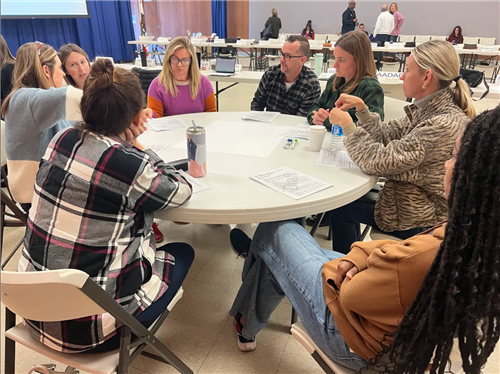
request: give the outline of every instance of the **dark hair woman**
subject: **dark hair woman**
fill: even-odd
[[[314,31],[312,27],[312,22],[313,21],[309,20],[308,21],[305,28],[303,30],[301,34],[301,36],[303,36],[307,38],[308,39],[314,40],[315,39],[315,35]]]
[[[153,211],[178,207],[191,197],[191,187],[174,168],[166,164],[152,150],[146,150],[135,140],[129,144],[126,133],[132,125],[140,123],[143,115],[144,98],[139,80],[133,72],[114,67],[108,59],[95,61],[84,85],[81,106],[83,121],[72,128],[64,129],[55,135],[43,157],[36,177],[35,194],[25,238],[25,247],[19,263],[19,271],[39,271],[71,268],[87,272],[93,280],[107,291],[131,314],[146,326],[150,326],[164,310],[177,291],[194,258],[194,252],[188,244],[172,243],[157,249],[152,232]],[[108,313],[74,320],[45,323],[26,321],[26,325],[32,335],[52,348],[59,351],[96,353],[116,349],[119,345],[118,326]]]
[[[8,96],[12,89],[12,77],[15,64],[15,59],[12,54],[4,38],[0,34],[1,50],[0,49],[1,56],[1,103]]]
[[[463,39],[462,30],[461,26],[456,26],[453,31],[450,35],[447,40],[451,43],[454,44],[463,44]]]

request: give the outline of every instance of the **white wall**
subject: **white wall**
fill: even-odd
[[[399,11],[405,16],[405,21],[401,29],[401,34],[438,35],[449,35],[456,25],[462,26],[464,36],[496,37],[496,44],[500,44],[500,0],[480,1],[470,0],[466,2],[462,0],[429,2],[425,0],[421,1],[398,0]],[[249,9],[249,20],[250,38],[259,38],[260,33],[264,28],[264,23],[271,14],[271,9],[275,7],[282,22],[282,32],[291,33],[300,33],[310,18],[313,22],[313,28],[316,33],[323,34],[341,31],[341,17],[348,4],[347,0],[340,1],[276,0],[267,1],[257,0],[250,0]],[[357,0],[356,14],[360,22],[365,24],[366,30],[370,33],[373,29],[382,5],[390,2],[367,0]]]

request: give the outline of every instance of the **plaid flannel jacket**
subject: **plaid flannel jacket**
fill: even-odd
[[[266,107],[268,111],[278,112],[282,114],[296,115],[306,117],[313,103],[321,95],[321,89],[319,81],[315,73],[310,69],[304,66],[293,84],[287,92],[284,78],[284,74],[281,70],[279,64],[268,69],[264,74],[260,82],[251,104],[251,111],[263,111]]]
[[[165,163],[151,150],[142,151],[117,137],[108,137],[86,131],[71,128],[60,131],[52,140],[40,164],[36,182],[22,256],[19,263],[19,271],[40,271],[72,268],[84,271],[132,315],[137,316],[167,291],[175,262],[173,257],[162,251],[156,252],[154,236],[152,232],[153,212],[161,209],[177,207],[187,201],[191,195],[191,186],[170,166]],[[45,323],[25,320],[25,324],[33,336],[45,345],[62,352],[80,352],[90,349],[114,336],[119,325],[108,313],[66,321]]]

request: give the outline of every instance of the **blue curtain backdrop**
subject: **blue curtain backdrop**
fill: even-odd
[[[216,33],[221,38],[227,38],[227,0],[212,0],[211,4],[212,22],[212,33]]]
[[[129,61],[133,59],[131,49],[127,42],[135,39],[132,21],[131,5],[129,0],[122,1],[88,1],[89,12],[92,18],[68,19],[36,19],[32,20],[26,19],[5,19],[1,21],[1,32],[14,55],[19,46],[27,42],[39,41],[51,45],[57,50],[63,45],[69,43],[75,43],[84,49],[92,60],[96,56],[103,56],[112,57],[116,61]]]

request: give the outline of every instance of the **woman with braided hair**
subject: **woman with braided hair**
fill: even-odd
[[[493,110],[480,115],[468,126],[462,137],[457,139],[453,157],[446,164],[445,188],[449,209],[449,220],[446,226],[444,239],[433,263],[419,290],[415,300],[404,317],[390,347],[387,351],[389,360],[394,366],[384,368],[384,373],[422,373],[429,369],[431,374],[445,372],[453,345],[458,344],[465,373],[479,373],[498,342],[500,334],[500,172],[498,166],[500,162],[500,106]]]
[[[452,156],[445,164],[444,193],[449,209],[448,220],[404,241],[383,240],[355,243],[347,255],[321,248],[303,227],[293,221],[261,223],[251,241],[243,272],[243,281],[230,312],[235,318],[238,348],[242,351],[250,351],[256,348],[256,335],[267,323],[273,311],[286,295],[299,315],[311,339],[330,359],[354,370],[360,370],[368,366],[383,373],[396,374],[444,373],[456,335],[466,374],[478,374],[492,352],[500,334],[500,169],[500,106],[474,118],[456,140]]]

